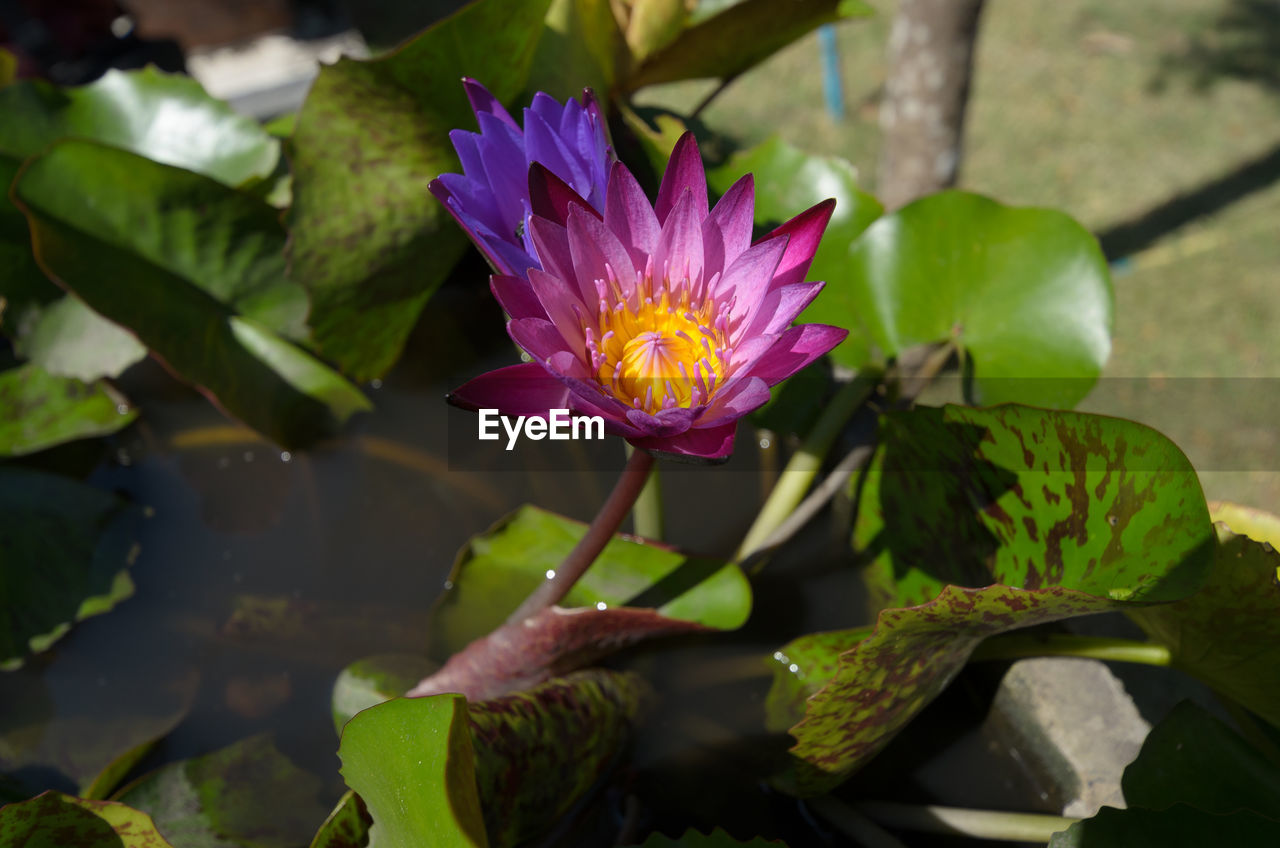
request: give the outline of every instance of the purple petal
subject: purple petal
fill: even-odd
[[[704,266],[704,261],[701,224],[706,211],[698,212],[698,201],[692,191],[684,190],[664,224],[653,256],[655,277],[665,273],[672,282],[680,280],[687,274],[691,284],[700,281]],[[705,210],[705,201],[701,209]]]
[[[529,272],[529,285],[541,306],[569,347],[574,350],[585,350],[586,342],[581,323],[573,308],[576,304],[584,315],[593,315],[595,311],[594,307],[585,308],[576,291],[570,289],[562,279],[533,268]]]
[[[774,276],[774,287],[802,282],[830,218],[836,201],[828,199],[801,213],[769,234],[768,239],[786,234],[790,237],[787,250]]]
[[[848,330],[821,324],[806,324],[788,328],[772,346],[751,365],[745,376],[759,377],[771,386],[792,375],[832,349],[848,335]]]
[[[529,221],[530,232],[538,258],[544,270],[568,284],[576,285],[573,261],[569,246],[567,228],[535,215]],[[593,286],[589,293],[579,292],[585,302],[594,306],[597,298]]]
[[[524,206],[523,201],[527,187],[527,177],[522,140],[519,133],[486,113],[482,113],[478,116],[483,133],[477,143],[489,185],[493,193],[505,228],[511,231],[510,236],[514,241],[516,228],[524,218]]]
[[[628,248],[634,264],[637,268],[643,268],[648,258],[656,250],[661,229],[653,209],[639,184],[629,170],[620,161],[613,164],[609,179],[604,219],[607,228],[614,232]]]
[[[664,409],[655,414],[651,414],[639,409],[631,409],[626,414],[627,420],[647,436],[661,438],[667,438],[681,434],[689,430],[698,411],[682,407],[673,407],[668,409]]]
[[[448,397],[449,402],[464,409],[498,409],[502,414],[547,417],[548,410],[568,407],[569,389],[537,363],[522,363],[482,374],[450,393]]]
[[[512,339],[523,349],[540,362],[544,362],[556,353],[566,350],[568,346],[556,328],[550,321],[534,318],[511,319],[507,324],[507,330]]]
[[[518,125],[501,104],[483,85],[474,79],[465,76],[462,81],[467,96],[473,111],[477,116],[481,113],[491,114],[518,130]]]
[[[521,277],[510,275],[493,275],[490,279],[490,289],[510,319],[533,318],[547,320],[548,316],[529,282]]]
[[[530,107],[527,112],[531,111],[552,128],[559,127],[565,107],[552,97],[544,92],[539,91],[534,96]],[[528,130],[528,124],[526,115],[526,133]]]
[[[593,304],[598,298],[594,293],[594,281],[609,278],[605,268],[606,264],[611,268],[625,294],[634,291],[636,272],[629,253],[615,235],[599,219],[576,206],[570,209],[568,225],[568,241],[579,286],[584,291],[584,299],[590,297]]]
[[[754,198],[754,183],[752,174],[747,174],[737,181],[722,197],[710,213],[703,225],[703,236],[707,273],[723,271],[745,250],[750,246],[753,226]]]
[[[628,439],[634,446],[676,459],[692,459],[697,458],[715,461],[722,461],[728,458],[733,450],[735,432],[737,427],[736,421],[716,428],[704,429],[692,429],[677,436],[666,438],[648,438]]]
[[[752,376],[746,379],[733,380],[731,385],[718,392],[712,402],[693,425],[694,428],[703,429],[721,425],[728,421],[735,421],[765,404],[770,398],[770,388],[762,378]]]
[[[571,186],[576,193],[589,192],[589,181],[584,170],[558,133],[540,116],[531,110],[525,110],[525,136],[526,156],[529,163],[540,162]]]
[[[665,225],[666,220],[686,188],[692,192],[699,223],[706,214],[708,208],[707,191],[704,169],[693,134],[687,132],[676,142],[659,189],[654,209],[660,224]]]
[[[495,246],[501,243],[489,229],[476,219],[463,211],[461,205],[441,180],[437,179],[428,184],[429,190],[442,204],[481,252],[496,273],[509,275],[519,273],[513,265],[520,264],[510,252],[501,251]]]
[[[528,189],[532,214],[547,219],[564,226],[567,220],[569,207],[573,205],[581,206],[595,214],[587,202],[572,188],[553,172],[539,162],[535,162],[530,165],[528,176]]]

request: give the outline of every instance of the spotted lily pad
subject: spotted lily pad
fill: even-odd
[[[54,792],[47,792],[33,799],[0,807],[0,844],[28,848],[152,848],[175,848],[157,829],[151,818],[144,813],[115,802],[85,800]]]
[[[77,379],[52,375],[32,362],[0,372],[0,455],[15,456],[32,453],[73,440],[110,434],[124,428],[137,417],[137,411],[117,392],[104,382],[86,383]]]

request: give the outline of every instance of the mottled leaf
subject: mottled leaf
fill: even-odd
[[[310,848],[366,848],[369,844],[369,833],[372,822],[364,803],[354,792],[349,790],[340,800],[318,831],[310,844]]]
[[[88,142],[66,141],[28,163],[12,192],[30,219],[38,257],[44,268],[102,315],[130,329],[160,359],[182,377],[207,391],[222,407],[282,445],[294,446],[331,432],[355,411],[368,408],[368,401],[344,379],[276,334],[300,334],[306,307],[304,292],[283,278],[283,232],[273,209],[254,197],[219,185],[207,177],[148,161],[129,153]]]
[[[628,90],[633,91],[648,85],[698,78],[732,78],[819,26],[847,17],[871,14],[872,9],[864,3],[847,0],[809,0],[803,3],[791,3],[781,10],[776,0],[743,0],[720,13],[686,29],[664,47],[648,57],[625,83]]]
[[[1183,802],[1206,812],[1224,814],[1247,809],[1280,822],[1280,768],[1268,761],[1232,729],[1194,703],[1184,700],[1149,733],[1137,757],[1124,771],[1122,786],[1127,806],[1161,810]]]
[[[517,845],[549,829],[607,773],[625,751],[633,725],[649,698],[647,685],[636,675],[595,669],[552,680],[529,691],[472,704],[470,713],[476,758],[476,774],[490,840],[498,848]]]
[[[76,379],[53,376],[32,362],[0,372],[0,455],[17,456],[36,452],[65,442],[105,435],[118,431],[133,421],[138,413],[114,389],[102,382],[88,384]]]
[[[0,844],[20,848],[175,848],[157,830],[153,821],[144,813],[115,802],[85,800],[54,792],[47,792],[33,799],[0,807]]]
[[[1280,823],[1249,812],[1220,815],[1204,812],[1185,805],[1178,805],[1167,810],[1157,812],[1144,809],[1120,810],[1104,806],[1095,817],[1074,824],[1066,830],[1053,835],[1049,842],[1049,848],[1169,848],[1173,846],[1264,846],[1280,844]]]
[[[289,214],[291,275],[311,293],[310,325],[322,353],[359,381],[381,376],[395,361],[424,304],[462,253],[466,240],[441,204],[427,193],[427,183],[439,174],[460,169],[447,134],[453,128],[473,129],[476,125],[459,80],[466,75],[481,80],[499,100],[508,101],[524,89],[549,0],[513,4],[496,0],[478,0],[441,21],[391,53],[369,61],[346,59],[322,68],[299,115],[289,149],[293,172],[293,205]]]
[[[1226,517],[1233,525],[1218,524],[1218,545],[1212,572],[1204,587],[1192,597],[1167,606],[1131,611],[1130,615],[1148,635],[1170,647],[1173,665],[1195,676],[1280,728],[1280,556],[1272,545],[1280,542],[1266,519],[1249,521],[1237,507],[1215,517]],[[1233,534],[1238,526],[1256,538]]]
[[[423,845],[488,846],[476,786],[475,762],[466,699],[458,695],[442,695],[430,698],[392,700],[363,711],[346,724],[339,749],[344,781],[364,800],[373,823],[373,839],[379,848],[418,848]]]
[[[1083,398],[1094,384],[1109,354],[1114,298],[1106,262],[1093,236],[1068,216],[1053,210],[1008,207],[978,195],[949,191],[927,197],[875,222],[846,253],[848,285],[826,303],[843,298],[844,322],[861,321],[872,344],[890,358],[915,345],[952,341],[964,355],[972,380],[965,385],[970,402],[986,404],[1011,401],[1069,408]],[[866,362],[837,353],[837,360],[854,368]]]
[[[134,592],[127,569],[136,554],[136,538],[142,511],[111,494],[56,475],[13,467],[0,468],[0,670],[16,668],[29,652],[42,652],[68,631],[74,622],[109,610]]]
[[[161,830],[183,848],[224,848],[229,844],[244,848],[288,848],[307,843],[326,811],[317,798],[322,785],[318,778],[298,768],[275,748],[267,735],[258,735],[207,755],[168,764],[127,785],[115,796],[118,801],[148,812]]]
[[[804,717],[792,730],[796,771],[781,781],[787,789],[806,793],[826,790],[876,753],[951,681],[983,638],[1016,628],[1143,603],[1170,602],[1189,596],[1202,584],[1211,561],[1212,541],[1207,512],[1193,468],[1174,446],[1154,431],[1128,421],[1005,405],[988,411],[964,408],[920,409],[886,416],[880,452],[861,489],[855,543],[875,559],[870,568],[881,600],[898,606],[881,610],[872,635],[857,631],[802,637],[778,651],[770,724],[776,728],[795,716],[804,697]]]
[[[674,838],[655,833],[637,848],[770,848],[770,846],[785,846],[784,842],[766,840],[762,838],[755,838],[748,842],[743,842],[735,839],[721,829],[717,828],[707,835],[694,830],[689,830],[682,837]]]
[[[449,586],[434,610],[431,634],[431,653],[442,661],[498,626],[561,563],[586,531],[586,525],[527,504],[471,540],[460,552],[449,576]],[[664,617],[720,629],[735,629],[745,622],[751,607],[750,585],[738,566],[723,561],[686,555],[672,548],[620,534],[608,543],[594,563],[560,604],[564,607],[653,607]]]
[[[331,697],[331,706],[335,728],[340,734],[343,727],[356,713],[382,702],[401,696],[435,669],[436,664],[422,656],[409,654],[386,654],[361,659],[345,667],[335,680]]]
[[[876,198],[858,189],[856,169],[843,158],[809,155],[774,136],[751,150],[736,154],[724,165],[708,171],[708,186],[723,194],[743,174],[754,173],[756,196],[755,220],[771,229],[829,197],[837,202],[806,279],[826,282],[823,292],[797,319],[802,323],[825,323],[850,329],[850,335],[831,354],[845,364],[857,367],[871,361],[868,336],[858,321],[853,303],[855,276],[850,269],[849,254],[858,237],[884,212]]]

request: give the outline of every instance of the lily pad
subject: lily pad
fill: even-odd
[[[60,476],[14,467],[0,468],[0,614],[0,670],[17,668],[29,652],[42,652],[69,630],[73,623],[108,611],[134,592],[128,569],[136,553],[136,538],[142,511],[113,495]]]
[[[33,799],[0,807],[0,844],[30,848],[175,848],[157,830],[151,818],[144,813],[115,802],[85,800],[54,792],[47,792]]]
[[[124,787],[114,799],[148,812],[165,834],[183,848],[222,848],[229,844],[250,848],[288,848],[307,843],[326,811],[317,798],[321,788],[320,779],[298,768],[275,748],[267,734],[244,740],[214,753],[165,765]]]
[[[437,603],[432,619],[431,653],[442,661],[495,628],[559,565],[586,531],[586,525],[527,504],[471,540],[460,552],[448,578],[449,587]],[[728,630],[740,627],[751,613],[750,585],[738,566],[718,560],[689,556],[669,547],[620,534],[610,541],[590,568],[560,604],[564,607],[651,607],[667,618]]]
[[[146,357],[147,349],[133,334],[90,309],[83,301],[72,295],[64,295],[42,306],[36,302],[28,301],[22,329],[15,338],[15,349],[18,354],[53,375],[91,382],[101,377],[117,377],[128,367]]]
[[[363,395],[330,369],[281,337],[302,333],[306,302],[302,289],[284,279],[282,251],[285,235],[272,208],[250,195],[229,189],[206,177],[146,160],[133,154],[89,142],[65,141],[29,162],[14,186],[13,195],[30,219],[37,256],[43,267],[99,313],[131,330],[164,363],[182,377],[207,391],[222,407],[283,446],[292,447],[333,431],[353,413],[370,407]]]
[[[635,91],[645,86],[696,78],[731,79],[817,27],[849,17],[871,15],[873,8],[859,0],[814,0],[789,5],[783,12],[774,0],[744,0],[715,15],[691,26],[647,58],[625,83],[627,90]]]
[[[625,51],[625,44],[609,0],[553,0],[548,9],[526,86],[527,91],[543,91],[562,101],[569,97],[580,97],[585,86],[591,88],[601,100],[602,107],[607,107],[607,94],[613,89]]]
[[[966,391],[970,403],[992,404],[1009,401],[1068,408],[1079,402],[1092,387],[1110,353],[1114,298],[1106,261],[1093,235],[1065,214],[1052,210],[1009,207],[971,193],[948,191],[923,198],[872,224],[846,254],[848,286],[840,285],[821,308],[844,310],[844,322],[861,321],[872,344],[890,358],[916,345],[951,342],[963,353],[969,373]],[[837,351],[836,360],[854,368],[868,363]]]
[[[394,364],[424,304],[462,254],[466,240],[442,205],[426,192],[427,182],[439,174],[460,169],[447,132],[476,126],[459,78],[466,75],[482,80],[496,98],[505,102],[524,90],[550,0],[535,0],[514,4],[500,0],[478,0],[441,21],[387,55],[368,61],[345,59],[322,68],[299,115],[289,148],[293,174],[293,205],[289,213],[291,275],[311,293],[310,325],[321,353],[358,381],[382,376]]]
[[[17,456],[36,452],[65,442],[109,434],[124,428],[136,418],[137,412],[123,397],[107,384],[100,382],[89,384],[76,379],[51,375],[32,362],[0,372],[0,455]]]
[[[770,724],[775,728],[796,716],[803,701],[803,719],[792,728],[795,771],[780,781],[788,790],[811,794],[831,787],[876,753],[951,681],[983,638],[1012,629],[1134,605],[1176,601],[1197,591],[1211,563],[1212,541],[1207,512],[1194,471],[1176,447],[1154,431],[1131,422],[1080,414],[1005,406],[986,411],[965,408],[923,409],[885,416],[882,450],[863,483],[855,543],[876,558],[870,568],[881,601],[896,605],[880,611],[873,634],[857,631],[802,637],[778,651]]]
[[[349,790],[343,796],[320,828],[310,844],[310,848],[366,848],[369,844],[369,833],[372,822],[365,805],[358,795]]]
[[[335,728],[340,734],[344,725],[358,712],[388,700],[401,696],[435,669],[436,664],[421,655],[404,654],[387,654],[365,658],[350,664],[341,671],[335,681],[331,698],[332,711]]]
[[[466,699],[458,695],[441,695],[429,698],[392,700],[361,712],[346,724],[339,749],[344,780],[364,800],[373,823],[373,838],[380,848],[416,848],[425,845],[488,847],[476,785],[475,762]]]
[[[1096,816],[1074,824],[1066,830],[1052,835],[1048,848],[1168,848],[1172,846],[1259,846],[1280,844],[1280,823],[1250,812],[1219,815],[1202,811],[1186,805],[1178,805],[1168,810],[1126,809],[1102,808]]]

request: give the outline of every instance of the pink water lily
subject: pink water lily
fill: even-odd
[[[754,185],[750,175],[736,182],[710,212],[704,171],[693,135],[685,134],[676,145],[655,202],[651,205],[631,173],[620,162],[611,166],[602,216],[545,169],[534,165],[529,176],[533,208],[528,231],[540,265],[526,276],[495,275],[490,286],[509,316],[508,334],[535,361],[489,372],[465,384],[450,396],[454,403],[471,409],[496,408],[503,414],[547,418],[552,409],[604,417],[605,429],[648,451],[716,460],[731,454],[737,421],[769,400],[771,387],[804,367],[845,339],[846,330],[820,324],[790,325],[824,284],[803,281],[835,202],[819,203],[752,245]]]

